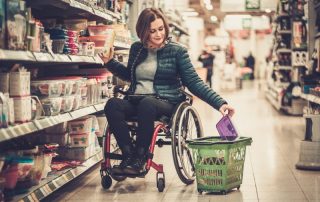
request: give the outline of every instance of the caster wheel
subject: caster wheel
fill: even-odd
[[[240,188],[240,186],[238,186],[237,189],[238,191]]]
[[[103,176],[101,180],[101,184],[104,189],[109,189],[110,188],[112,184],[112,180],[110,176],[108,175],[104,176]]]
[[[116,181],[120,182],[125,180],[127,178],[124,176],[117,176],[111,175],[112,179],[114,179]]]
[[[226,195],[226,191],[221,191],[221,194]]]
[[[158,180],[157,178],[157,187],[159,192],[163,192],[163,191],[165,187],[165,182],[163,178],[159,178]]]
[[[199,194],[202,194],[203,192],[204,191],[197,189],[199,190],[197,190]]]

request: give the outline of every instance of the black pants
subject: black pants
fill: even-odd
[[[131,141],[128,127],[126,122],[130,117],[137,116],[138,122],[137,134],[136,147],[142,147],[148,149],[151,143],[153,133],[154,129],[154,123],[157,119],[163,115],[170,117],[173,113],[174,105],[169,103],[165,101],[160,100],[153,97],[145,97],[139,102],[135,104],[132,103],[127,100],[124,100],[116,98],[111,98],[107,103],[105,107],[105,112],[110,128],[113,132],[118,143],[120,148],[126,145],[130,145]]]

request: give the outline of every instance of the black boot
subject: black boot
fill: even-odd
[[[120,164],[118,165],[114,165],[112,169],[112,172],[116,174],[120,174],[124,173],[124,168],[125,168],[132,164],[132,163],[134,159],[134,150],[132,146],[126,145],[121,149],[123,157],[124,157]]]
[[[145,171],[145,166],[147,158],[146,157],[146,149],[141,147],[138,147],[136,150],[135,157],[132,161],[132,163],[122,170],[126,173],[131,174],[139,174]]]

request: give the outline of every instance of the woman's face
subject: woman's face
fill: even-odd
[[[152,22],[151,22],[150,26],[149,43],[148,42],[149,48],[160,48],[162,45],[165,39],[165,29],[163,20],[161,18],[157,18],[157,19]]]

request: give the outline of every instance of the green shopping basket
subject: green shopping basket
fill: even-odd
[[[252,139],[247,137],[240,137],[233,141],[223,140],[219,137],[212,137],[207,137],[190,140],[188,143],[188,147],[192,149],[194,159],[196,175],[197,187],[199,193],[202,193],[203,191],[210,192],[218,192],[225,194],[232,189],[235,188],[239,189],[242,183],[244,162],[245,161],[246,147],[247,145],[251,145]]]

